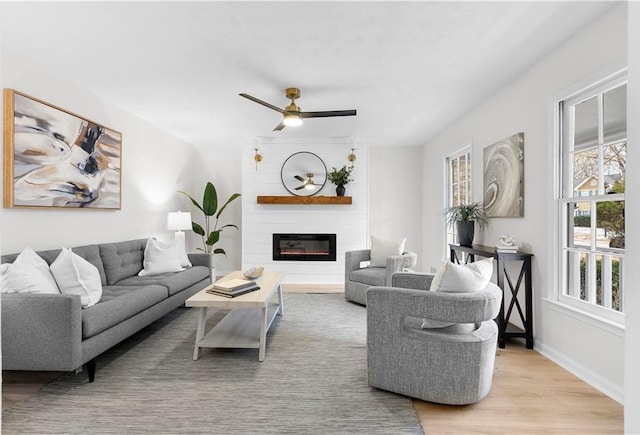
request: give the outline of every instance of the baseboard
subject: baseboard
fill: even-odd
[[[344,285],[335,283],[283,283],[282,286],[284,292],[299,293],[344,293]]]
[[[573,360],[567,358],[561,353],[552,348],[546,346],[538,340],[535,344],[535,350],[547,358],[552,361],[617,402],[624,406],[624,389],[612,383],[603,377]]]

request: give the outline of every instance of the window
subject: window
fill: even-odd
[[[471,191],[471,168],[471,146],[468,146],[460,151],[450,155],[445,158],[446,170],[446,185],[445,208],[462,204],[470,203],[472,198]],[[446,226],[445,231],[446,236],[445,243],[445,254],[444,258],[448,258],[449,248],[449,243],[458,243],[457,234],[457,230],[455,226]]]
[[[559,298],[563,302],[580,308],[600,317],[622,323],[624,310],[625,226],[625,172],[627,149],[626,97],[627,93],[626,73],[608,80],[561,102],[559,111],[561,132],[560,143],[561,152],[560,171],[561,190],[559,199],[558,216],[560,230],[559,255],[561,276]]]

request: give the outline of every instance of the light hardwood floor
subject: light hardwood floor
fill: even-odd
[[[412,402],[426,434],[616,434],[623,434],[623,406],[560,367],[534,350],[528,350],[519,340],[509,340],[505,349],[498,349],[496,358],[492,388],[488,396],[476,404],[464,406],[439,405],[417,400]]]
[[[425,434],[623,434],[623,406],[616,402],[563,369],[534,350],[529,350],[518,340],[508,341],[505,349],[498,349],[497,354],[492,388],[488,396],[477,404],[464,406],[454,406],[440,405],[416,400],[412,401]],[[40,388],[60,376],[60,372],[28,372],[4,371],[2,386],[2,408],[6,409],[27,398]],[[297,291],[310,291],[305,288]]]

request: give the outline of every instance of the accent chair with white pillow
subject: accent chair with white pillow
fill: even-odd
[[[387,241],[371,236],[371,248],[345,252],[345,299],[363,305],[367,304],[366,293],[370,286],[391,286],[391,276],[396,272],[410,269],[417,264],[417,254],[404,250],[406,238],[395,241]]]
[[[434,274],[400,272],[393,275],[392,285],[371,287],[367,293],[367,329],[368,381],[370,386],[431,402],[454,405],[472,404],[484,398],[490,390],[493,376],[498,330],[495,319],[499,312],[502,299],[502,290],[490,281],[493,263],[484,261],[479,264],[462,266],[447,263]]]

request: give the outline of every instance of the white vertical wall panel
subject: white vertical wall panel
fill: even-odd
[[[243,147],[242,164],[242,257],[243,269],[262,265],[268,270],[283,270],[286,274],[285,283],[344,283],[344,255],[346,251],[367,248],[369,235],[368,222],[368,148],[366,144],[345,138],[337,139],[327,138],[311,140],[273,139],[257,139]],[[355,147],[356,160],[353,175],[354,180],[346,186],[346,195],[352,197],[352,205],[291,205],[257,204],[257,195],[291,195],[281,183],[281,166],[291,154],[302,151],[314,153],[323,160],[329,172],[333,167],[339,168],[350,163],[347,158],[351,151]],[[272,261],[272,237],[273,233],[335,233],[337,237],[337,258],[335,262],[312,261]],[[317,195],[335,196],[335,186],[328,181]],[[263,159],[257,166],[254,160],[256,144]]]

